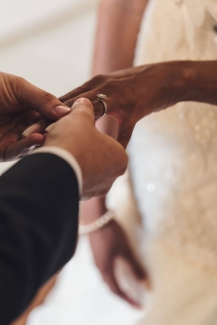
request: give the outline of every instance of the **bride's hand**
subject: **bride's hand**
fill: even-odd
[[[89,238],[95,262],[104,280],[113,292],[120,297],[135,307],[141,307],[140,302],[136,300],[123,291],[116,278],[115,273],[115,265],[118,258],[124,259],[129,266],[135,278],[138,282],[145,282],[147,278],[146,274],[143,268],[135,257],[125,234],[123,230],[119,224],[114,220],[107,225],[107,226],[89,234]]]
[[[108,108],[107,114],[117,118],[119,129],[118,140],[125,148],[129,141],[135,124],[143,117],[151,113],[165,108],[175,103],[175,98],[173,94],[175,68],[171,64],[165,63],[161,63],[122,70],[108,75],[99,75],[93,78],[80,87],[61,97],[60,100],[70,107],[76,99],[82,96],[88,98],[92,101],[95,101],[97,94],[103,93],[108,97],[106,101]],[[99,109],[103,110],[102,104],[99,103],[97,107],[95,107],[99,116]]]

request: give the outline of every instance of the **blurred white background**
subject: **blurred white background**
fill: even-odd
[[[35,1],[23,0],[0,0],[0,70],[21,76],[36,85],[58,96],[63,94],[81,84],[90,77],[90,71],[98,0],[39,0]],[[80,240],[76,256],[64,269],[55,288],[48,297],[44,305],[33,312],[29,318],[28,325],[67,325],[71,324],[82,325],[130,325],[135,323],[140,314],[110,293],[109,289],[103,283],[93,263],[87,240],[84,238]],[[0,168],[1,173],[8,165],[1,163]]]

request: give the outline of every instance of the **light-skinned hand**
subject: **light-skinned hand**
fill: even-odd
[[[117,260],[121,258],[125,260],[131,270],[132,275],[138,283],[141,283],[141,286],[145,284],[148,287],[147,275],[144,269],[140,263],[135,256],[126,235],[123,230],[121,226],[114,220],[104,227],[96,231],[89,234],[89,239],[92,250],[93,256],[96,264],[105,282],[116,295],[123,299],[134,307],[141,308],[141,302],[137,300],[133,297],[123,290],[118,281],[115,270]]]
[[[71,113],[61,119],[56,123],[49,126],[49,132],[46,137],[44,146],[56,146],[64,149],[71,153],[74,156],[81,168],[83,177],[83,190],[82,197],[89,198],[95,196],[104,196],[108,191],[116,178],[124,173],[126,169],[128,159],[125,151],[119,143],[109,136],[101,133],[95,128],[94,121],[94,113],[92,104],[88,99],[80,98],[73,104]]]

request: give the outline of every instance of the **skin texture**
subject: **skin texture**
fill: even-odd
[[[172,106],[179,102],[186,101],[191,101],[202,102],[212,104],[217,104],[217,93],[216,89],[217,79],[217,61],[173,61],[147,65],[142,66],[119,71],[108,75],[98,75],[83,85],[65,95],[60,98],[66,105],[71,106],[77,98],[84,96],[93,101],[98,93],[105,93],[108,97],[107,101],[108,107],[107,114],[114,117],[118,120],[118,141],[122,144],[124,148],[127,146],[136,123],[142,118],[150,114]]]
[[[101,133],[95,128],[93,107],[90,101],[84,98],[80,98],[73,104],[71,113],[61,119],[50,127],[49,132],[46,136],[44,146],[56,146],[64,149],[71,153],[77,161],[81,169],[83,178],[83,183],[82,196],[86,198],[105,195],[108,191],[116,178],[125,172],[127,165],[127,156],[125,151],[119,143],[107,135]]]
[[[0,83],[1,87],[0,92],[0,161],[7,161],[19,158],[26,154],[31,147],[42,145],[44,141],[44,136],[38,133],[34,135],[34,133],[23,139],[21,139],[22,132],[31,124],[43,118],[45,118],[51,121],[56,121],[61,117],[69,113],[68,108],[64,105],[54,96],[36,87],[19,77],[4,73],[0,73]]]

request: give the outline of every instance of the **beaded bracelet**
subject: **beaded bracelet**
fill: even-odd
[[[112,211],[107,211],[106,213],[99,218],[97,219],[93,222],[86,225],[80,225],[79,228],[79,235],[83,235],[88,234],[102,228],[106,225],[113,220],[114,216],[114,212]]]

